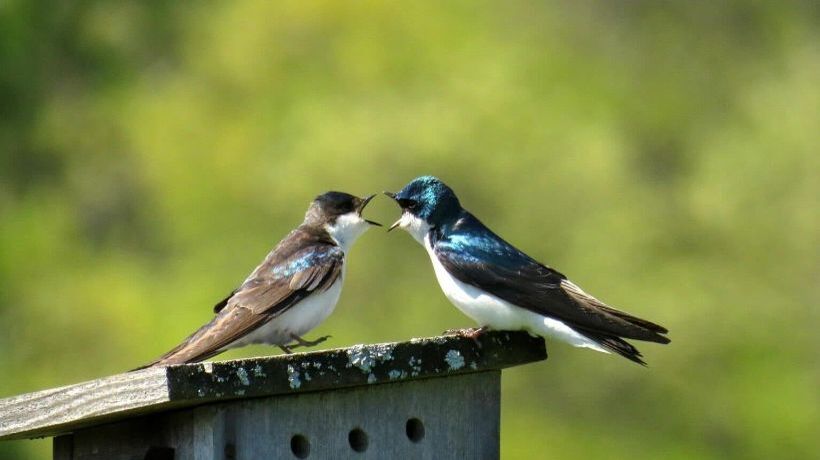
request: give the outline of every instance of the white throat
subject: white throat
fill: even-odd
[[[399,227],[406,231],[418,242],[423,245],[424,245],[425,238],[431,227],[426,221],[408,212],[404,212],[401,217],[399,223]]]
[[[325,224],[324,228],[335,242],[340,246],[346,254],[350,247],[355,241],[360,236],[369,229],[370,224],[355,212],[351,212],[338,216],[333,224]]]

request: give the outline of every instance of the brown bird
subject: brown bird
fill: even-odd
[[[229,349],[257,343],[276,345],[288,354],[293,347],[318,345],[329,337],[322,337],[312,342],[301,337],[325,320],[333,311],[341,293],[345,272],[345,257],[352,243],[371,226],[381,224],[362,218],[362,211],[373,197],[361,198],[342,192],[328,192],[317,197],[311,204],[301,225],[287,235],[267,256],[239,287],[214,307],[215,317],[174,348],[156,360],[140,368],[201,361]]]

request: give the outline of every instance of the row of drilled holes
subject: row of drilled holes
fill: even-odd
[[[354,428],[349,432],[348,437],[349,444],[352,450],[356,452],[365,452],[368,447],[368,437],[366,432],[360,428]],[[405,424],[407,438],[414,443],[421,442],[425,435],[425,429],[423,424],[419,418],[409,418]],[[291,439],[291,451],[297,458],[304,459],[308,457],[310,453],[310,442],[304,435],[296,434]]]

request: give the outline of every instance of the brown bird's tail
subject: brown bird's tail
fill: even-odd
[[[218,318],[216,318],[199,329],[188,337],[178,345],[155,360],[149,363],[133,369],[130,371],[135,371],[151,367],[178,364],[192,363],[202,361],[218,354],[222,351],[219,347],[215,349],[201,346],[206,332]]]

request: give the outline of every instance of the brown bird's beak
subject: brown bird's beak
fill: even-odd
[[[375,196],[375,194],[373,194],[361,200],[361,202],[357,210],[357,211],[360,217],[361,216],[364,209],[367,205]],[[371,220],[365,219],[364,219],[368,224],[376,226],[381,226],[383,225],[379,223]]]

